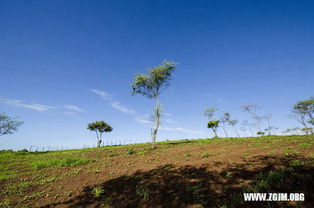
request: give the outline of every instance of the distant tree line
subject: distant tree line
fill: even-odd
[[[279,129],[276,127],[271,125],[272,114],[268,114],[263,116],[258,115],[258,110],[262,107],[252,104],[241,106],[241,110],[249,114],[251,119],[255,122],[249,124],[248,120],[243,120],[241,130],[244,131],[249,130],[252,136],[257,135],[262,136],[266,134],[270,135],[274,134],[274,131]],[[282,131],[283,134],[295,133],[296,134],[300,131],[304,132],[307,134],[313,134],[314,118],[314,97],[301,101],[298,101],[293,107],[293,114],[289,116],[297,121],[304,127],[302,128],[298,127]],[[213,131],[214,137],[218,137],[217,132],[218,128],[221,127],[226,137],[228,137],[228,133],[225,127],[228,125],[232,127],[238,137],[240,136],[236,127],[239,121],[235,119],[231,119],[231,114],[228,112],[224,112],[222,117],[219,119],[215,118],[215,113],[219,109],[215,107],[211,107],[204,110],[204,115],[208,118],[207,127]],[[261,125],[263,120],[267,122],[267,127],[263,129]],[[252,128],[253,124],[257,130],[255,135]]]

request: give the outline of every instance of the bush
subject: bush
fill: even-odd
[[[129,155],[131,155],[136,153],[133,148],[129,149],[127,151],[128,156]]]

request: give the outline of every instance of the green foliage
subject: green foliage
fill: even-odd
[[[186,157],[190,157],[193,156],[189,153],[186,153],[182,156]]]
[[[86,158],[69,157],[67,157],[62,159],[58,158],[53,158],[41,160],[35,160],[31,162],[32,167],[36,170],[40,170],[45,168],[54,167],[71,167],[83,164],[86,164],[94,160]]]
[[[252,185],[252,190],[250,191],[257,192],[266,192],[272,187],[280,187],[285,179],[291,174],[291,170],[289,169],[280,169],[276,170],[273,170],[265,174],[261,174],[256,182]]]
[[[217,129],[219,125],[219,120],[212,120],[211,122],[210,120],[207,124],[207,128],[211,128],[213,131],[215,135],[216,138],[217,136]]]
[[[95,198],[97,198],[101,197],[104,193],[104,192],[103,188],[99,187],[95,187],[92,189],[92,193]]]
[[[113,129],[110,125],[103,121],[95,121],[97,122],[89,123],[87,129],[93,131],[95,131],[97,136],[98,141],[97,143],[97,147],[100,147],[100,145],[102,141],[102,134],[105,132],[111,132]]]
[[[208,158],[210,156],[208,152],[204,152],[206,153],[203,153],[201,157],[204,158]]]
[[[136,94],[140,94],[149,98],[156,99],[156,105],[154,111],[154,126],[152,130],[152,140],[153,144],[152,148],[155,148],[154,144],[156,141],[157,134],[160,123],[160,118],[162,109],[160,108],[159,99],[160,90],[168,86],[169,86],[170,81],[174,72],[176,68],[177,63],[165,60],[162,64],[154,67],[150,69],[148,74],[136,74],[132,84],[132,95]]]
[[[218,128],[219,122],[218,120],[212,120],[214,121],[209,121],[207,125],[207,128],[212,128],[213,129]]]
[[[132,148],[131,148],[127,150],[127,154],[130,155],[135,154],[136,153],[134,149]]]
[[[17,121],[16,118],[12,118],[8,116],[4,113],[0,113],[0,136],[8,134],[12,134],[18,130],[18,128],[24,123],[21,121]]]
[[[150,196],[149,191],[147,187],[141,184],[139,185],[137,185],[136,188],[136,193],[138,196],[139,197],[145,199],[143,200],[148,200]]]
[[[289,164],[292,168],[297,169],[303,167],[305,163],[303,161],[299,160],[294,160],[289,163]]]
[[[312,98],[306,100],[297,102],[294,106],[294,110],[300,113],[305,114],[311,119],[313,119],[314,109],[314,97],[310,97]]]
[[[87,129],[93,131],[97,131],[101,133],[106,132],[111,132],[113,129],[110,125],[103,121],[95,121],[97,122],[89,123]]]
[[[15,171],[9,169],[8,167],[0,166],[0,181],[3,180],[11,178],[14,178],[16,175]]]
[[[265,132],[263,132],[259,131],[258,133],[257,131],[257,135],[261,136],[265,135]]]
[[[145,95],[149,98],[158,98],[161,89],[169,85],[169,82],[176,67],[177,63],[165,60],[162,64],[154,67],[150,69],[148,74],[136,74],[136,75],[132,84],[132,95],[137,94]]]

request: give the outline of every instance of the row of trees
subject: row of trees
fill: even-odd
[[[313,130],[314,122],[313,115],[314,117],[314,97],[298,102],[294,105],[292,110],[293,114],[288,117],[295,119],[305,128],[298,128],[298,127],[291,129],[287,129],[284,133],[301,130],[307,134],[313,134]],[[216,138],[217,136],[217,131],[218,127],[222,128],[224,132],[226,137],[228,137],[228,134],[226,130],[226,125],[230,125],[234,130],[237,136],[239,137],[239,133],[235,127],[239,122],[239,121],[235,119],[231,119],[231,114],[228,112],[224,112],[222,117],[219,119],[214,119],[215,112],[219,109],[212,107],[204,110],[204,114],[209,120],[206,126],[213,131]],[[258,105],[247,105],[241,106],[241,109],[245,112],[247,112],[254,121],[254,125],[256,125],[257,132],[255,133],[258,135],[264,135],[266,134],[271,135],[273,131],[279,129],[271,125],[270,121],[272,117],[272,114],[268,114],[263,116],[258,116],[257,112],[260,108]],[[246,120],[242,122],[242,126],[241,130],[245,131],[248,129],[251,133],[252,137],[254,134],[250,123]],[[267,123],[267,128],[262,129],[261,124],[264,119]]]
[[[157,139],[157,135],[160,125],[160,121],[162,113],[162,110],[159,98],[162,90],[168,87],[172,78],[178,63],[170,61],[163,61],[163,64],[150,68],[147,74],[143,74],[137,73],[134,78],[132,84],[132,95],[139,94],[151,99],[155,99],[155,105],[153,113],[153,125],[151,129],[151,136],[153,147]],[[314,97],[306,100],[297,102],[293,108],[293,113],[290,117],[298,121],[303,126],[302,130],[305,130],[306,134],[313,133],[314,118]],[[214,119],[215,113],[218,109],[216,108],[209,108],[204,111],[204,115],[209,119],[207,127],[213,130],[215,137],[217,137],[218,126],[222,128],[227,138],[228,134],[226,130],[226,126],[229,125],[233,128],[237,136],[240,136],[237,130],[236,126],[239,122],[238,120],[231,118],[231,114],[225,111],[220,119]],[[264,116],[258,116],[257,111],[261,108],[256,105],[244,105],[246,106],[241,106],[242,110],[250,115],[251,119],[255,121],[254,125],[257,127],[257,135],[264,135],[265,133],[272,134],[272,131],[278,129],[275,127],[270,125],[270,121],[272,117],[272,114],[268,114]],[[23,122],[12,119],[5,114],[0,114],[0,135],[11,134],[21,126]],[[102,137],[103,133],[112,131],[112,127],[104,121],[98,121],[88,124],[87,130],[88,129],[96,132],[97,138],[97,146],[100,146],[102,142]],[[254,134],[250,124],[247,120],[242,122],[242,126],[241,130],[249,130],[253,136]],[[267,128],[263,129],[260,127],[263,120],[267,120]]]

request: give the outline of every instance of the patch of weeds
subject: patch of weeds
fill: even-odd
[[[40,181],[39,180],[37,184],[41,185],[52,182],[56,181],[60,179],[60,177],[55,176],[51,176],[53,177],[50,177],[42,179]]]
[[[150,151],[147,149],[145,149],[141,151],[137,154],[141,155],[144,155]]]
[[[233,177],[233,176],[232,172],[228,171],[226,171],[226,178],[230,178],[229,179]]]
[[[3,180],[13,178],[16,176],[16,172],[12,170],[9,169],[9,168],[2,166],[0,166],[0,180]]]
[[[35,199],[42,196],[45,192],[43,191],[41,192],[37,192],[29,196],[24,197],[24,200],[28,200]]]
[[[72,196],[73,192],[72,191],[68,191],[64,193],[65,196],[70,197]]]
[[[182,156],[187,157],[191,157],[192,155],[191,154],[187,152],[188,153],[186,153]]]
[[[311,145],[307,143],[300,143],[299,146],[303,148],[310,148]]]
[[[77,168],[73,170],[69,173],[67,174],[70,176],[80,174],[78,173],[82,172],[82,169],[81,168]]]
[[[96,198],[97,198],[101,197],[104,193],[104,191],[102,187],[94,187],[92,190],[92,195]]]
[[[208,158],[210,156],[208,152],[204,152],[206,153],[203,153],[201,157],[204,158]]]
[[[132,148],[131,148],[127,150],[127,155],[132,155],[136,153],[134,149]]]
[[[10,208],[11,207],[10,204],[10,200],[9,199],[5,199],[1,202],[0,203],[0,208]]]
[[[248,150],[244,150],[246,151],[243,151],[244,156],[248,156],[249,154]]]
[[[136,188],[136,193],[138,196],[139,197],[145,199],[143,200],[148,200],[150,196],[149,195],[149,191],[147,187],[143,185],[137,185]]]
[[[35,170],[40,170],[45,168],[54,167],[71,167],[79,165],[86,164],[90,162],[94,161],[94,160],[86,158],[68,157],[69,158],[58,159],[60,158],[46,159],[34,161],[31,164]]]
[[[100,173],[101,171],[100,167],[97,167],[93,169],[92,172],[95,173]]]
[[[290,167],[295,168],[293,169],[297,169],[300,168],[304,166],[304,162],[300,160],[294,160],[289,163]]]
[[[60,197],[60,194],[58,193],[52,198],[55,200],[59,197]]]
[[[202,184],[196,184],[198,185],[189,186],[187,189],[188,192],[191,193],[195,201],[203,205],[203,206],[207,206],[208,203],[207,202],[208,197],[206,193],[203,193],[202,188]]]
[[[253,184],[252,188],[253,192],[262,192],[267,190],[271,187],[280,187],[283,181],[287,176],[291,174],[291,169],[280,169],[278,170],[273,170],[265,174],[260,174],[257,181]]]
[[[115,152],[114,153],[111,149],[109,155],[111,157],[116,156],[120,155],[119,154]]]

